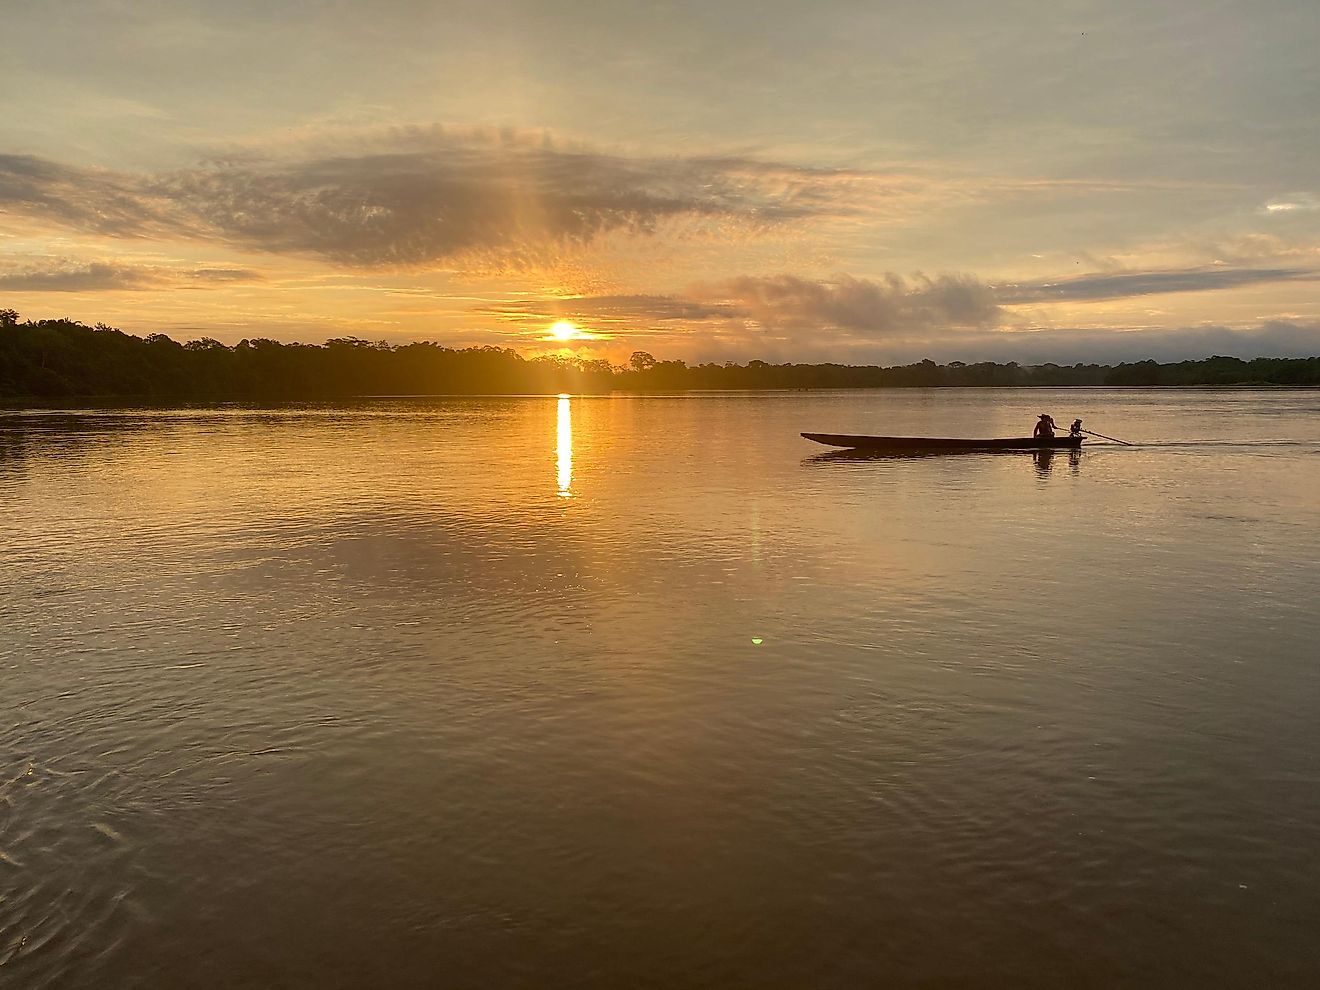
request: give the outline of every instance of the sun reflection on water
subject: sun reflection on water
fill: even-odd
[[[572,467],[572,426],[570,402],[570,395],[560,394],[558,398],[557,421],[557,480],[559,497],[571,497]]]

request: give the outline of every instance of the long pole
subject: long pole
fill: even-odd
[[[1115,442],[1123,445],[1132,446],[1136,446],[1136,444],[1121,440],[1091,431],[1082,429],[1080,432],[1086,434]]]

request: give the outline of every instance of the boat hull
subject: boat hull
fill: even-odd
[[[1049,438],[934,438],[845,435],[803,432],[802,437],[824,445],[859,450],[908,451],[941,451],[1079,449],[1083,438],[1066,436]]]

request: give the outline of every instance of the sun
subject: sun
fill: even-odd
[[[558,321],[551,326],[550,331],[551,335],[556,339],[563,341],[570,340],[581,335],[580,329],[573,323],[568,321]]]

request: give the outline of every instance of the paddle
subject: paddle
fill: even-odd
[[[1124,445],[1131,446],[1136,446],[1136,444],[1121,440],[1091,431],[1082,429],[1079,432],[1104,439]]]

